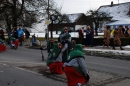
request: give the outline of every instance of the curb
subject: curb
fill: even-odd
[[[129,50],[129,53],[127,53],[124,51],[119,51],[111,50],[107,51],[109,50],[99,49],[85,49],[83,50],[86,55],[97,56],[103,57],[106,58],[118,59],[122,60],[126,60],[130,61],[130,54],[129,55],[130,52]],[[114,52],[113,53],[113,51],[114,51]]]

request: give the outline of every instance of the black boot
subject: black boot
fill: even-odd
[[[120,45],[120,49],[123,50],[125,50],[121,47]]]
[[[113,48],[115,50],[116,50],[114,45]]]

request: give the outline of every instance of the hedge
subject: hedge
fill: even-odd
[[[93,41],[93,45],[96,45],[94,46],[99,45],[103,45],[104,41],[103,43],[103,38],[94,38]],[[125,37],[127,38],[121,38],[121,42],[122,46],[130,45],[130,37]],[[76,43],[79,43],[79,38],[72,38],[72,40],[76,40]],[[114,45],[113,44],[113,38],[111,38],[110,41],[110,46]],[[84,40],[82,44],[85,45],[85,43],[86,39],[84,37]]]

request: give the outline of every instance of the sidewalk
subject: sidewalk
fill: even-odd
[[[124,50],[120,50],[119,46],[118,48],[117,46],[115,51],[114,49],[113,51],[112,47],[106,48],[108,47],[99,46],[96,46],[92,47],[86,47],[83,49],[85,54],[89,55],[98,56],[102,57],[109,58],[117,59],[126,60],[130,61],[130,46],[123,46]]]

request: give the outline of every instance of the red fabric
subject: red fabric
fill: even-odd
[[[74,86],[79,83],[85,84],[87,82],[85,76],[82,75],[75,70],[75,68],[71,67],[65,66],[64,70],[67,78],[68,84],[68,86]]]
[[[0,44],[0,52],[1,52],[3,48],[2,49],[2,44]]]
[[[63,63],[61,62],[51,62],[53,63],[49,64],[49,69],[50,67],[51,72],[60,74],[64,74],[63,69],[62,71]]]
[[[3,46],[3,51],[6,51],[6,46]]]
[[[17,40],[12,43],[15,44],[16,47],[18,47],[19,42],[18,38]]]
[[[5,46],[1,44],[0,45],[0,53],[2,51],[6,51],[6,46]]]
[[[82,36],[83,36],[83,34],[82,30],[79,30],[79,35]]]

